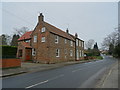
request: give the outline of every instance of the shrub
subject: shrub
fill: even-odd
[[[0,49],[2,49],[1,55],[2,53],[2,58],[16,58],[17,48],[16,46],[0,46]]]

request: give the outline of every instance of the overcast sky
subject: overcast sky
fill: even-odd
[[[2,31],[0,34],[4,33],[7,34],[11,35],[14,31],[13,27],[14,28],[20,28],[24,26],[28,27],[32,31],[35,27],[38,21],[38,13],[41,12],[43,13],[45,21],[65,31],[66,29],[67,28],[68,28],[71,34],[79,33],[78,34],[78,36],[85,41],[86,41],[90,39],[94,39],[98,44],[100,46],[103,39],[107,35],[114,31],[114,28],[116,28],[118,24],[118,3],[116,2],[75,2],[65,2],[61,3],[45,2],[47,3],[39,2],[35,3],[31,2],[15,3],[6,2],[2,3]],[[1,16],[0,19],[1,21]],[[1,10],[1,6],[0,8]]]

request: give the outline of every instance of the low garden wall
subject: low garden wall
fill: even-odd
[[[21,67],[21,60],[17,58],[16,59],[17,47],[13,46],[0,46],[0,68],[8,68]]]
[[[16,58],[10,58],[12,59],[9,58],[7,59],[0,59],[0,68],[8,68],[21,67],[21,60]]]

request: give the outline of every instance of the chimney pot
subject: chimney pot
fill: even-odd
[[[78,34],[76,32],[75,35],[76,39],[78,36]]]
[[[69,33],[69,31],[67,27],[66,33]]]

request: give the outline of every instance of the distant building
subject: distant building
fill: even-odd
[[[27,32],[22,36],[18,39],[18,46],[17,57],[19,57],[23,60],[22,61],[32,60],[36,62],[47,63],[53,63],[67,61],[79,60],[83,58],[84,56],[84,41],[80,39],[79,39],[77,34],[75,34],[75,36],[70,34],[68,28],[65,32],[50,24],[44,21],[44,17],[41,12],[40,16],[38,16],[38,22],[34,30],[29,32]]]

